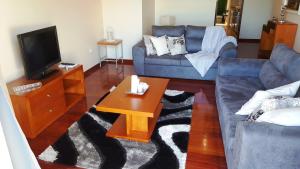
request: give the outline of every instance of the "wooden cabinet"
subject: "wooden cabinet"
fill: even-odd
[[[277,22],[269,21],[268,24],[263,26],[263,29],[261,37],[260,47],[260,51],[265,52],[263,53],[268,53],[268,57],[269,56],[275,44],[276,45],[278,43],[283,43],[287,45],[288,47],[293,48],[297,31],[297,29],[298,25],[294,23],[290,22],[281,23]]]
[[[28,138],[34,138],[52,123],[65,113],[75,104],[85,97],[85,90],[83,69],[84,68],[80,65],[72,69],[68,70],[60,70],[56,73],[42,80],[42,87],[27,93],[19,95],[15,93],[12,89],[15,86],[27,84],[37,82],[37,80],[28,80],[23,77],[7,84],[12,102],[16,117],[23,131]]]

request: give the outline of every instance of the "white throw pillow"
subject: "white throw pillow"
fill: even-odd
[[[268,99],[274,96],[289,96],[294,97],[296,94],[298,90],[300,85],[300,81],[298,81],[293,83],[276,88],[265,91],[257,91],[251,99],[242,106],[240,110],[235,114],[240,115],[249,115],[253,112],[257,110],[261,105],[265,99]]]
[[[251,99],[242,106],[240,110],[235,114],[240,115],[249,115],[257,109],[259,108],[259,107],[265,99],[267,99],[271,97],[270,93],[269,93],[266,91],[257,91]]]
[[[167,37],[168,48],[169,48],[171,55],[187,54],[185,53],[187,53],[186,48],[184,35],[183,35],[179,37]]]
[[[268,112],[280,109],[295,108],[297,107],[300,108],[300,98],[295,98],[288,96],[275,96],[269,99],[265,99],[259,108],[259,109],[251,113],[248,117],[248,121],[250,121],[254,122],[262,115],[267,112]]]
[[[267,112],[266,112],[259,117],[256,121],[259,122],[266,122],[280,125],[287,126],[300,126],[300,108],[289,108],[285,109],[279,109]]]
[[[294,97],[296,94],[298,90],[300,85],[300,81],[296,81],[296,82],[291,83],[283,86],[268,90],[266,91],[268,92],[273,96],[289,96]]]
[[[145,35],[143,36],[144,38],[144,43],[146,47],[147,56],[154,55],[156,55],[156,51],[151,41],[151,37],[154,37],[149,35]]]
[[[170,53],[169,49],[168,48],[166,36],[163,36],[159,37],[152,37],[150,38],[153,44],[158,56],[160,56]]]

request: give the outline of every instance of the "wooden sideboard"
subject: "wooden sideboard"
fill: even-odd
[[[260,47],[260,51],[270,54],[275,44],[276,45],[278,43],[283,43],[287,45],[289,47],[293,49],[296,36],[297,30],[298,25],[296,23],[288,22],[282,23],[271,21],[269,21],[268,24],[263,26],[263,29],[261,37]]]
[[[35,138],[39,134],[47,127],[70,109],[74,105],[84,98],[86,95],[84,80],[84,76],[83,69],[82,65],[79,65],[74,68],[67,70],[57,68],[59,71],[44,79],[40,80],[43,84],[41,88],[32,91],[24,94],[19,95],[14,92],[12,88],[15,86],[38,82],[37,80],[28,80],[24,77],[18,79],[7,84],[12,103],[15,113],[17,119],[21,127],[27,138]]]

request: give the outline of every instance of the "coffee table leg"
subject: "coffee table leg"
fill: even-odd
[[[126,118],[126,123],[127,127],[126,125],[127,134],[131,134],[132,131],[147,132],[149,131],[148,124],[148,117],[139,116],[127,115]]]
[[[117,120],[114,123],[110,129],[105,135],[109,137],[125,139],[135,141],[148,143],[151,139],[152,133],[155,127],[161,111],[163,106],[164,105],[160,104],[154,113],[154,117],[134,116],[131,114],[121,114]]]
[[[127,135],[130,135],[132,128],[132,116],[130,115],[126,115],[126,131]]]
[[[149,128],[148,130],[148,117],[138,116],[132,116],[132,130],[137,131],[144,132],[148,132]]]

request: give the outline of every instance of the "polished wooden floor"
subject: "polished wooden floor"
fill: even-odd
[[[227,168],[224,155],[224,151],[219,123],[217,110],[216,110],[214,90],[215,86],[214,82],[189,80],[171,79],[167,89],[183,90],[196,93],[192,121],[192,126],[190,136],[186,169],[223,169]],[[87,97],[75,106],[67,113],[49,127],[36,138],[28,141],[35,155],[38,156],[46,148],[53,143],[67,130],[69,126],[80,118],[88,109],[90,107],[95,104],[98,99],[106,93],[107,93],[112,86],[117,85],[126,77],[134,73],[133,66],[131,65],[120,65],[118,69],[116,69],[114,64],[106,64],[101,68],[97,67],[87,73],[85,81],[87,92]],[[47,163],[40,161],[39,162],[42,168],[51,169],[72,169],[73,167]]]

